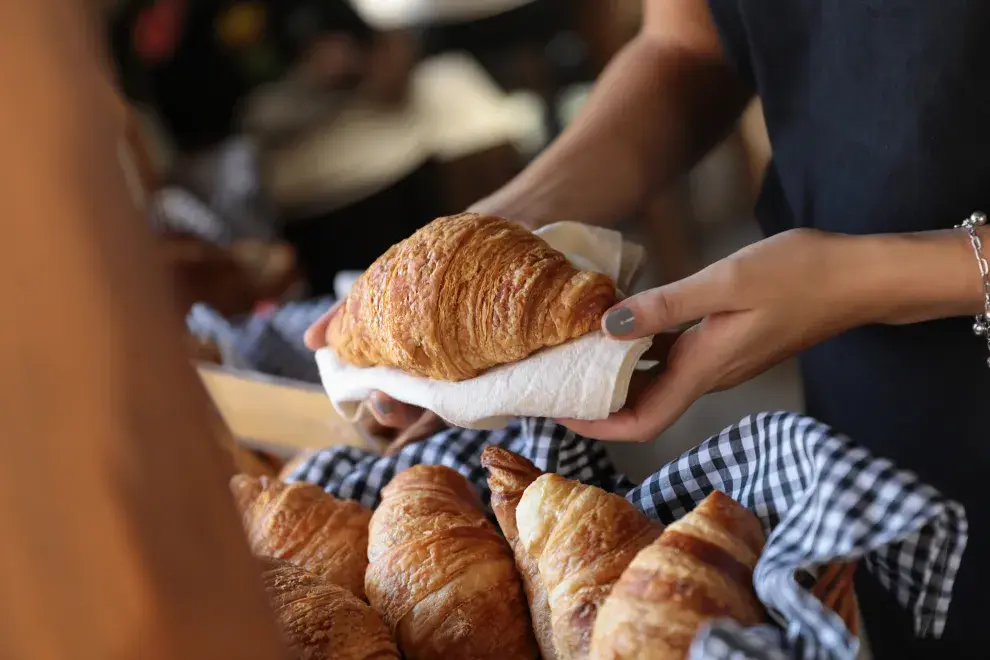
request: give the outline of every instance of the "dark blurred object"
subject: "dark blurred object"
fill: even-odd
[[[196,362],[221,366],[222,364],[222,354],[219,348],[214,342],[196,337],[192,335],[187,335],[191,357]]]
[[[297,279],[292,251],[286,245],[243,241],[228,247],[216,246],[194,236],[170,233],[159,238],[159,254],[174,286],[180,310],[184,315],[196,302],[206,303],[226,317],[249,312],[260,302],[278,299]]]
[[[213,147],[233,133],[240,102],[257,86],[283,77],[311,47],[330,34],[344,35],[360,47],[368,47],[375,34],[357,15],[344,0],[133,0],[121,4],[111,23],[111,43],[125,92],[131,98],[154,106],[181,151],[196,151]]]
[[[449,161],[438,163],[439,176],[443,184],[440,211],[436,215],[451,215],[461,212],[479,200],[486,198],[508,182],[518,172],[522,158],[512,144],[502,144]]]
[[[294,248],[312,295],[316,297],[334,293],[334,281],[338,272],[349,270],[364,270],[392,245],[411,234],[427,222],[440,215],[440,193],[438,187],[438,164],[429,160],[404,178],[382,190],[345,207],[311,215],[302,213],[288,219],[284,231],[285,238]]]

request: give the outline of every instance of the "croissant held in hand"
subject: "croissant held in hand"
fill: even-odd
[[[543,473],[527,459],[496,445],[490,445],[482,452],[481,463],[489,472],[488,483],[492,493],[491,504],[504,536],[513,550],[517,567],[522,577],[524,589],[530,608],[534,632],[543,660],[557,660],[546,589],[540,576],[538,561],[528,553],[519,538],[516,516],[518,504],[526,488]]]
[[[765,542],[761,524],[753,514],[724,494],[715,491],[690,513],[667,528],[658,540],[640,552],[626,570],[601,609],[594,630],[591,657],[595,660],[679,660],[686,657],[699,628],[710,619],[728,617],[748,626],[764,622],[765,612],[753,589],[752,574]]]
[[[456,381],[475,377],[493,366],[518,361],[543,348],[557,345],[598,329],[602,316],[615,300],[615,284],[604,274],[578,270],[542,239],[517,224],[495,217],[467,213],[438,219],[388,250],[359,278],[327,328],[327,343],[342,360],[360,367],[391,366],[415,375],[441,380]]]
[[[655,540],[663,527],[648,518],[622,497],[552,474],[543,474],[526,488],[515,512],[520,542],[528,553],[538,564],[541,579],[546,590],[556,656],[561,660],[588,658],[594,624],[599,608],[624,570],[637,552]]]
[[[298,660],[399,660],[398,651],[379,615],[366,604],[344,589],[290,564],[276,560],[264,560],[262,578],[273,609],[290,650]]]
[[[393,631],[406,660],[456,659],[461,660],[531,660],[538,657],[520,581],[509,547],[483,513],[480,502],[467,480],[449,467],[419,465],[399,473],[382,491],[382,500],[371,521],[366,589],[371,603]]]
[[[238,474],[231,481],[230,486],[241,512],[251,548],[256,555],[287,560],[346,589],[361,599],[365,599],[364,580],[367,563],[368,527],[372,512],[356,502],[337,499],[314,484],[287,484],[264,477],[258,478]]]

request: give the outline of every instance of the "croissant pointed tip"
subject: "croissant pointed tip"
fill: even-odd
[[[495,445],[488,445],[483,451],[481,455],[481,465],[486,469],[490,469],[498,463],[507,459],[514,454],[503,448]]]
[[[266,487],[261,478],[245,474],[237,474],[230,479],[229,486],[231,492],[238,504],[243,508],[251,501],[255,499]]]
[[[515,492],[520,493],[543,473],[531,462],[525,458],[501,447],[488,446],[482,454],[481,464],[489,473],[488,484],[494,496],[502,496]]]

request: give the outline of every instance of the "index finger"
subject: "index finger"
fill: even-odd
[[[341,307],[343,299],[333,304],[330,309],[316,320],[306,331],[304,337],[304,342],[307,348],[313,351],[326,347],[327,343],[326,335],[328,327],[333,316]]]

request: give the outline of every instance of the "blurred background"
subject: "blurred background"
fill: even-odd
[[[601,69],[639,28],[641,0],[119,0],[107,13],[112,62],[131,114],[132,172],[160,241],[162,257],[175,284],[177,312],[187,317],[191,344],[200,359],[316,383],[314,362],[300,343],[309,310],[322,308],[388,247],[436,217],[457,212],[502,186],[574,119]],[[620,228],[646,246],[651,258],[637,287],[646,288],[683,277],[759,237],[750,214],[770,151],[758,105],[751,107],[734,134],[681,183],[655,193],[634,217],[623,218]],[[800,384],[794,364],[786,364],[736,390],[706,397],[654,445],[613,447],[619,467],[637,478],[750,412],[801,408]]]

